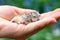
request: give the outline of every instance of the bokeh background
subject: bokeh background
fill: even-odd
[[[39,11],[41,13],[48,12],[58,8],[60,8],[60,0],[0,0],[0,5],[9,5],[16,6],[22,8],[29,9],[33,9]],[[29,40],[60,40],[60,19],[57,20],[58,22],[52,25],[48,25],[47,27],[35,34],[28,38],[26,39]],[[10,40],[12,39],[6,38],[0,38],[0,40]]]

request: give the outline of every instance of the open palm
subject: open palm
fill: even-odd
[[[18,8],[13,6],[9,6],[5,5],[6,6],[0,6],[0,37],[3,38],[16,38],[18,40],[20,39],[23,40],[30,36],[34,34],[40,30],[42,30],[46,25],[55,23],[56,21],[56,19],[60,18],[60,11],[59,13],[60,9],[57,9],[53,11],[46,13],[41,14],[40,19],[41,17],[41,20],[28,24],[29,25],[19,24],[11,22],[11,20],[13,17],[22,13],[28,13],[36,10],[24,9]]]

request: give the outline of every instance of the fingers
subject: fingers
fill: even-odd
[[[46,18],[44,19],[39,21],[29,24],[26,26],[24,31],[26,31],[23,33],[26,33],[27,36],[27,33],[31,35],[37,32],[43,28],[47,26],[45,25],[51,24],[56,22],[57,21],[53,18]]]
[[[56,10],[45,13],[41,14],[40,19],[44,19],[46,17],[52,17],[56,19],[59,19],[60,17],[60,8],[56,9]]]
[[[20,8],[13,6],[6,5],[4,6],[0,6],[0,17],[10,20],[15,16],[19,14],[29,13],[32,12],[37,12],[35,10],[25,9]],[[60,18],[60,8],[59,8],[55,10],[50,12],[41,14],[41,19],[42,19],[49,16],[49,17],[53,17],[57,19]]]
[[[60,8],[57,9],[52,12],[53,13],[52,16],[53,18],[58,19],[60,18]]]
[[[0,6],[0,17],[4,18],[8,20],[11,20],[14,16],[18,15],[17,14],[13,8],[9,6],[5,5],[6,6]]]
[[[51,17],[52,13],[53,14],[51,10],[50,12],[44,13],[43,12],[40,16],[40,19],[43,19],[47,17]]]
[[[4,18],[8,20],[10,20],[15,16],[19,14],[25,14],[26,12],[26,14],[34,11],[35,13],[35,10],[25,9],[19,8],[14,6],[4,5],[5,6],[0,6],[0,17]]]
[[[31,12],[36,12],[36,10],[29,9],[25,9],[16,7],[13,6],[13,7],[15,10],[17,14],[27,14]]]

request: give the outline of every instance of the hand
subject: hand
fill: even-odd
[[[36,22],[31,23],[27,25],[21,24],[19,24],[11,22],[11,20],[13,17],[22,13],[28,13],[36,10],[32,10],[19,8],[12,6],[0,6],[0,38],[13,38],[17,40],[20,40],[18,39],[23,40],[24,40],[28,37],[34,34],[40,30],[42,30],[45,26],[46,28],[46,25],[52,24],[56,22],[56,19],[60,18],[60,11],[59,13],[60,9],[57,9],[53,11],[46,13],[41,14],[40,18],[42,19]]]

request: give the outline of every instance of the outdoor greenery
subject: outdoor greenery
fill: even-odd
[[[29,9],[33,9],[39,11],[41,13],[48,12],[60,7],[60,0],[0,0],[0,5],[9,5],[16,6],[22,8]],[[49,25],[45,28],[37,33],[26,39],[29,40],[60,40],[60,19],[56,20],[59,21],[57,23],[53,25]],[[1,40],[12,40],[8,38],[3,38],[5,39],[0,39]]]

